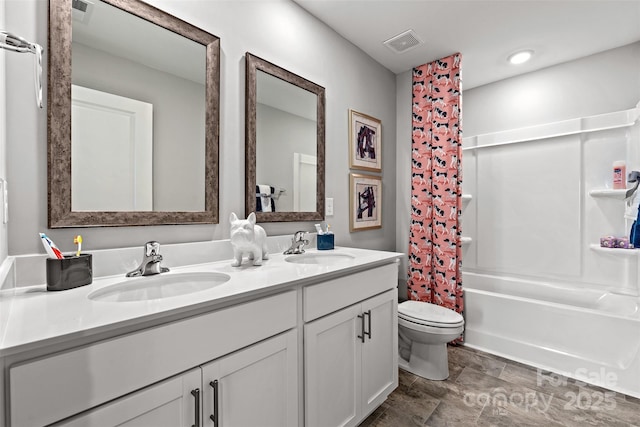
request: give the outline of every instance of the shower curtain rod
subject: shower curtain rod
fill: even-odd
[[[35,76],[35,82],[36,102],[39,108],[43,108],[42,99],[42,47],[38,44],[29,42],[23,38],[4,30],[0,30],[0,48],[19,53],[33,53],[35,56],[34,68]]]

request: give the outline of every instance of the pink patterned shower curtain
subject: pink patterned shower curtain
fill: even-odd
[[[413,69],[412,195],[411,203],[412,207],[410,234],[408,294],[409,299],[434,303],[462,313],[464,308],[461,275],[461,234],[459,218],[461,213],[461,154],[462,134],[461,129],[461,91],[460,70],[461,54],[457,54],[417,67]]]

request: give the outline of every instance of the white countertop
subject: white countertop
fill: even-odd
[[[120,302],[95,301],[88,298],[89,294],[95,290],[127,280],[145,280],[145,278],[135,278],[127,279],[122,275],[94,278],[93,284],[69,290],[47,293],[45,284],[6,290],[0,299],[0,312],[3,320],[0,332],[0,357],[81,338],[89,338],[93,335],[175,316],[214,308],[226,304],[242,302],[258,295],[297,285],[308,284],[391,262],[405,256],[401,253],[351,248],[336,247],[333,251],[319,251],[309,248],[306,253],[319,253],[348,254],[354,256],[329,265],[301,264],[286,262],[282,254],[270,254],[268,260],[264,260],[262,266],[254,266],[246,258],[241,267],[231,267],[232,259],[174,268],[163,276],[187,272],[219,272],[231,276],[227,282],[199,292],[155,300]]]

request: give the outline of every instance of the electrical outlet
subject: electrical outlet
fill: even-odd
[[[333,199],[334,198],[326,198],[325,208],[325,212],[326,216],[333,216],[334,214],[333,210],[334,212],[333,206],[334,208]]]

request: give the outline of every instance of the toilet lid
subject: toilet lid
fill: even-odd
[[[453,326],[464,322],[462,315],[450,309],[433,304],[417,301],[406,301],[398,305],[398,312],[400,316],[406,319],[417,323]]]

